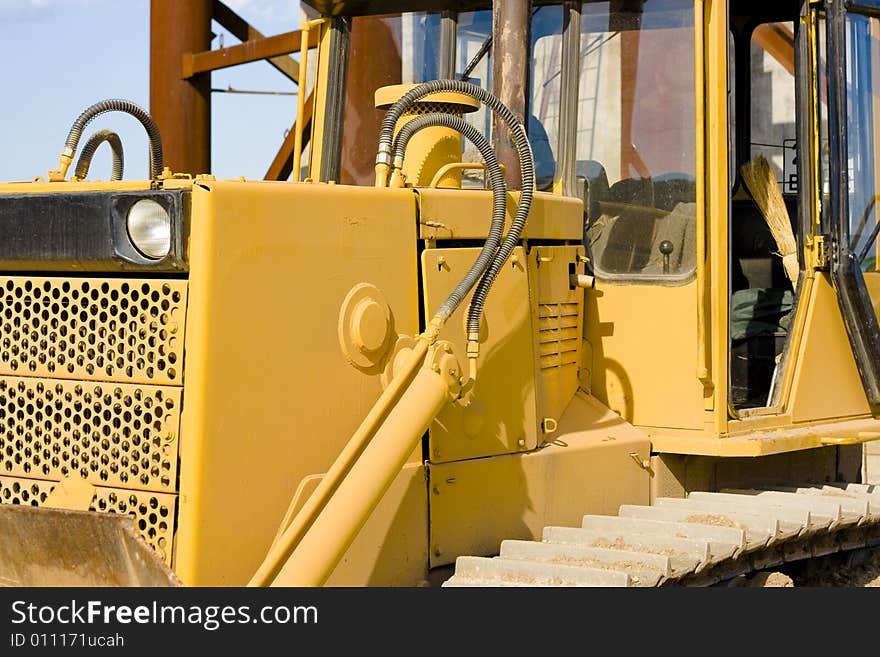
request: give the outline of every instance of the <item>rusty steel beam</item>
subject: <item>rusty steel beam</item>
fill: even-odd
[[[211,82],[209,72],[184,79],[181,75],[181,59],[185,53],[210,49],[211,38],[212,0],[151,0],[150,12],[150,110],[161,131],[165,162],[173,171],[194,174],[209,172],[211,163]]]
[[[213,0],[213,18],[224,28],[241,41],[260,40],[266,37],[220,0]],[[267,62],[292,81],[298,84],[299,72],[298,63],[292,57],[285,55],[268,59]]]
[[[183,54],[183,77],[188,78],[207,72],[242,64],[271,58],[299,51],[301,43],[301,32],[298,30],[256,40],[250,40],[234,46],[213,50],[206,49],[201,52],[191,52]],[[310,48],[316,47],[318,34],[316,30],[310,32],[308,44]],[[299,76],[299,68],[297,63],[296,68],[297,80]]]
[[[529,87],[530,30],[531,0],[505,0],[493,3],[493,93],[527,125],[528,99],[526,98]],[[517,153],[509,137],[506,125],[496,115],[493,126],[493,142],[499,161],[506,168],[508,187],[512,189],[522,189],[521,175]]]
[[[792,31],[782,23],[761,24],[753,30],[752,37],[756,44],[764,50],[780,63],[788,73],[794,76],[795,72],[794,61],[794,36]]]
[[[296,122],[294,122],[265,175],[263,180],[287,180],[292,173],[296,126]],[[305,101],[302,144],[304,148],[308,141],[311,131],[312,113],[314,105],[314,92]]]

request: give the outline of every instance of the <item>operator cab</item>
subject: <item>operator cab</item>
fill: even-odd
[[[877,239],[874,191],[878,186],[873,154],[872,61],[880,51],[877,1],[865,0],[842,7],[837,0],[827,2],[731,0],[721,9],[686,0],[589,0],[582,2],[532,2],[528,40],[528,82],[524,87],[525,122],[536,161],[539,190],[580,198],[584,204],[583,243],[597,290],[587,301],[584,336],[592,351],[583,386],[635,425],[702,431],[705,411],[724,413],[724,420],[785,413],[800,358],[790,343],[805,278],[828,272],[871,411],[880,412],[880,338],[875,307],[880,291],[874,245]],[[321,14],[334,16],[348,38],[338,97],[341,157],[318,178],[362,186],[373,184],[376,143],[383,113],[374,106],[376,88],[453,77],[493,90],[492,11],[488,2],[321,2],[310,2]],[[846,43],[836,46],[826,36],[830,7],[840,14]],[[491,133],[490,115],[483,109],[465,116],[486,135]],[[754,172],[761,158],[767,163],[768,175],[761,184],[744,176],[744,168]],[[651,389],[651,403],[633,407],[633,389]],[[480,172],[465,172],[461,187],[484,187]],[[708,18],[719,14],[725,27],[708,34]],[[841,74],[836,109],[829,99],[831,86]],[[622,317],[622,308],[633,314],[606,327],[602,316]],[[669,381],[669,391],[656,388],[657,372]],[[720,76],[726,76],[726,97],[712,101],[723,87]],[[643,344],[653,341],[656,349],[642,354]],[[841,143],[834,138],[845,131],[850,144]],[[463,161],[476,157],[466,145]],[[687,420],[674,408],[688,406]]]

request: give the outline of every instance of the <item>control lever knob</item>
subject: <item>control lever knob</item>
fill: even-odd
[[[659,245],[659,249],[663,257],[663,274],[669,274],[670,260],[670,256],[674,250],[674,244],[668,240],[663,240]]]

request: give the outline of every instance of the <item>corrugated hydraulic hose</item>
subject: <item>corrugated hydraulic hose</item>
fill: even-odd
[[[84,146],[76,166],[75,175],[77,179],[84,180],[87,176],[93,158],[100,145],[106,142],[112,150],[112,167],[110,181],[117,181],[122,180],[124,168],[124,154],[121,139],[113,130],[101,129],[92,134]]]
[[[113,111],[123,112],[134,116],[144,127],[148,135],[150,151],[150,176],[154,179],[161,177],[164,166],[162,143],[160,133],[157,125],[151,116],[142,108],[133,102],[123,99],[107,99],[94,104],[82,112],[71,127],[65,145],[65,149],[71,158],[76,151],[80,139],[85,128],[93,119],[102,114]]]
[[[401,97],[386,113],[381,129],[376,165],[390,165],[395,125],[402,114],[417,100],[432,93],[450,91],[468,95],[480,101],[499,115],[508,127],[519,158],[523,187],[516,213],[506,236],[477,284],[468,313],[468,328],[469,340],[476,340],[485,299],[498,273],[521,237],[529,212],[534,191],[535,179],[533,156],[525,129],[514,113],[491,93],[475,85],[458,80],[435,80],[415,87]],[[444,303],[444,313],[448,308],[455,309],[470,290],[462,280]]]
[[[481,251],[469,270],[435,314],[445,322],[491,263],[499,246],[503,232],[506,216],[506,184],[495,154],[488,140],[474,127],[461,118],[451,114],[431,113],[417,118],[406,124],[399,132],[394,142],[394,166],[401,166],[407,144],[413,135],[420,130],[430,127],[442,126],[453,129],[461,133],[476,146],[482,155],[487,168],[487,173],[493,193],[493,204],[492,219],[487,238]]]

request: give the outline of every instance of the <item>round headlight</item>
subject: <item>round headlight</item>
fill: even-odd
[[[129,237],[132,243],[141,254],[150,259],[161,259],[168,255],[171,245],[171,219],[169,213],[157,202],[147,199],[142,199],[134,204],[129,210],[127,220],[127,228]]]

